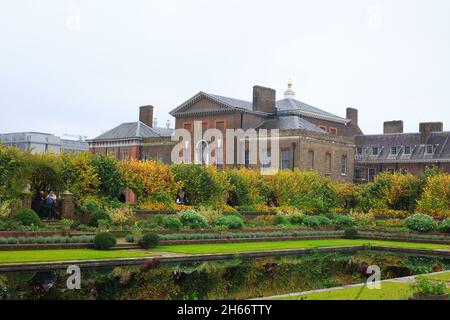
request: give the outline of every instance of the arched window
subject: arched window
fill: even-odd
[[[203,140],[197,143],[196,152],[196,159],[197,159],[196,163],[199,164],[209,164],[209,147],[207,142]]]

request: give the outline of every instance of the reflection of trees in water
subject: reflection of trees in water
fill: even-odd
[[[435,268],[450,269],[450,261],[442,258],[419,258],[396,254],[367,251],[356,254],[319,254],[297,257],[272,257],[243,260],[239,259],[205,262],[156,265],[144,272],[140,272],[140,266],[90,269],[84,269],[82,280],[82,289],[78,291],[66,290],[64,269],[57,272],[41,272],[25,275],[21,273],[9,274],[3,282],[7,285],[11,298],[17,296],[17,290],[27,291],[23,298],[30,299],[193,299],[241,299],[296,292],[361,282],[365,279],[361,271],[369,265],[377,265],[390,276],[396,276],[408,269],[408,273],[416,274],[418,270],[440,271]],[[17,281],[21,277],[28,282]]]

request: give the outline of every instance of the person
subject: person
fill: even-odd
[[[52,191],[51,190],[46,200],[45,206],[47,213],[47,217],[52,220],[55,220],[56,216],[56,210],[55,212],[56,206],[56,202],[57,198],[55,193]]]
[[[32,209],[40,216],[38,217],[44,218],[45,213],[43,210],[43,205],[45,200],[44,193],[43,191],[40,191],[33,200],[32,203]]]

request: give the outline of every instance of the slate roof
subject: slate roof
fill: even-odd
[[[421,144],[421,133],[415,133],[390,134],[368,135],[362,135],[354,137],[357,148],[362,148],[362,155],[357,155],[357,162],[370,163],[391,162],[429,162],[446,160],[444,161],[450,161],[450,132],[432,132],[429,136],[425,144]],[[376,147],[380,150],[378,155],[372,155],[372,147]],[[426,152],[428,144],[433,146],[433,153],[429,154]],[[398,153],[395,155],[391,154],[391,147],[397,147]],[[411,150],[411,154],[405,154],[405,149],[408,145]]]
[[[266,121],[256,129],[265,129],[269,130],[273,129],[288,130],[302,129],[303,130],[312,131],[318,133],[328,133],[315,125],[296,115],[291,116],[278,116],[275,118]]]
[[[313,117],[345,123],[347,119],[338,116],[307,104],[292,98],[288,98],[276,101],[276,106],[278,113],[293,115],[291,114],[296,114]],[[171,116],[175,116],[180,113],[181,113],[192,104],[202,98],[210,99],[220,104],[226,108],[230,108],[232,110],[242,110],[250,112],[254,112],[252,102],[208,93],[200,92],[170,112]],[[262,113],[267,115],[267,113]]]
[[[138,121],[136,122],[124,123],[108,131],[92,140],[110,140],[133,139],[140,139],[152,137],[160,137],[169,136],[173,133],[173,129],[163,128],[151,128],[142,122]]]
[[[278,110],[278,112],[283,113],[296,112],[308,116],[316,116],[330,118],[344,122],[347,120],[343,118],[323,110],[313,106],[307,104],[292,98],[286,98],[276,102],[276,106]]]

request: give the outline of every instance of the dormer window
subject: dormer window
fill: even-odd
[[[397,155],[398,151],[397,153],[397,147],[391,147],[390,152],[391,155]]]
[[[404,149],[404,154],[407,155],[411,155],[411,147],[409,146],[405,146]]]
[[[426,154],[433,154],[434,150],[434,146],[432,145],[427,145],[426,148]]]
[[[379,154],[379,150],[378,147],[373,147],[372,150],[372,155],[377,156]]]

